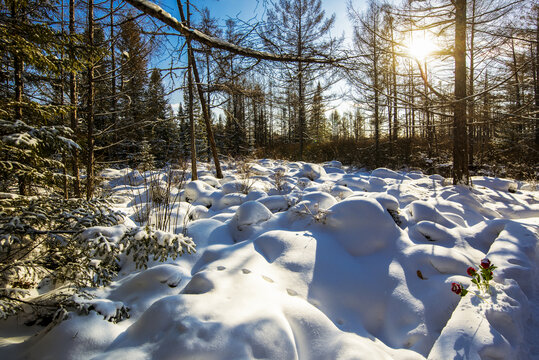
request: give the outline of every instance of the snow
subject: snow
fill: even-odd
[[[539,359],[539,303],[538,264],[539,194],[533,184],[480,176],[473,179],[474,187],[453,186],[440,175],[427,176],[419,172],[397,172],[387,169],[355,171],[334,160],[324,164],[292,163],[266,159],[249,163],[250,175],[240,174],[232,164],[224,164],[224,180],[202,172],[199,180],[187,182],[183,190],[173,190],[183,202],[173,205],[176,233],[193,238],[197,251],[163,263],[149,259],[147,270],[136,270],[130,259],[123,259],[119,275],[106,287],[87,290],[94,298],[78,300],[88,314],[74,311],[62,323],[46,328],[26,327],[19,321],[10,320],[0,323],[0,358],[57,359],[460,359]],[[140,225],[134,215],[141,204],[151,207],[152,201],[144,186],[153,180],[166,181],[164,174],[106,169],[101,176],[113,199],[112,203],[130,217],[122,226],[89,228],[83,236],[92,242],[103,236],[115,245],[129,227]],[[487,256],[496,267],[490,293],[479,291],[466,273],[468,266],[476,266]],[[464,298],[451,292],[451,282],[459,282],[470,291]],[[158,239],[165,245],[171,236],[155,230]],[[105,320],[114,320],[128,308],[130,316],[115,323]]]

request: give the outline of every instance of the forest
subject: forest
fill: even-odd
[[[203,2],[188,3],[180,22],[170,15],[172,23],[155,16],[148,6],[143,12],[133,8],[144,1],[12,1],[3,1],[1,10],[2,54],[0,93],[2,123],[1,158],[2,191],[10,192],[14,185],[20,194],[30,194],[34,185],[52,186],[69,196],[93,198],[96,172],[105,167],[133,167],[146,162],[158,167],[191,159],[262,157],[320,162],[334,159],[359,167],[417,168],[468,182],[468,173],[507,176],[523,179],[536,179],[539,137],[539,11],[534,1],[409,1],[401,4],[349,2],[347,18],[353,30],[349,38],[331,36],[336,18],[322,9],[320,0],[260,2],[266,13],[262,21],[251,23],[232,18],[215,19]],[[176,111],[171,110],[170,95],[177,93],[183,100]],[[336,100],[351,105],[345,108],[334,105]],[[335,84],[345,84],[345,90],[335,91]],[[173,21],[188,30],[179,32]],[[208,38],[201,42],[199,34]]]

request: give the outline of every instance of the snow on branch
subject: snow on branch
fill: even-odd
[[[130,4],[144,13],[157,19],[176,30],[182,35],[210,47],[225,50],[238,55],[264,60],[286,62],[301,62],[310,63],[333,64],[341,60],[329,57],[325,58],[313,57],[299,57],[294,55],[280,54],[276,54],[252,49],[236,45],[228,42],[222,39],[210,36],[200,31],[188,27],[157,5],[147,0],[125,0]]]

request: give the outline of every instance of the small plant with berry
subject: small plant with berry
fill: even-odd
[[[493,271],[497,268],[490,261],[488,258],[483,258],[480,263],[479,270],[473,267],[469,267],[467,270],[467,274],[472,277],[472,281],[477,287],[480,292],[490,292],[490,282],[493,278]],[[466,295],[470,291],[464,289],[461,283],[452,283],[451,291],[462,297]],[[483,299],[480,295],[476,293],[477,296]]]

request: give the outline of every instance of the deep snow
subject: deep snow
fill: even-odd
[[[266,160],[253,161],[248,177],[232,165],[225,166],[225,179],[215,179],[208,170],[200,173],[197,181],[189,182],[179,195],[183,201],[173,212],[175,231],[180,233],[184,227],[197,246],[197,252],[165,263],[151,262],[148,269],[139,271],[126,259],[118,278],[108,287],[92,290],[96,298],[91,301],[97,311],[86,315],[70,314],[68,319],[31,337],[25,336],[40,329],[24,327],[14,319],[0,323],[0,358],[57,359],[457,359],[539,359],[539,308],[538,261],[539,193],[533,185],[498,178],[473,177],[474,188],[448,185],[442,176],[377,169],[371,172],[349,169],[334,161],[323,165]],[[158,175],[108,169],[101,174],[116,206],[130,216],[122,226],[95,230],[120,236],[127,226],[134,225],[136,208],[149,199],[144,187],[144,176],[166,180],[166,172]],[[481,293],[479,298],[465,270],[487,256],[496,266],[491,293]],[[123,306],[129,306],[131,317],[116,324],[105,321]],[[451,282],[462,282],[471,292],[462,298],[451,292]]]

